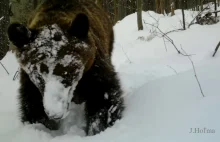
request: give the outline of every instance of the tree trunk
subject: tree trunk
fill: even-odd
[[[114,22],[115,24],[118,20],[118,0],[114,0]]]
[[[9,49],[9,43],[7,35],[7,28],[9,24],[9,0],[0,0],[0,20],[1,18],[0,23],[0,60],[4,57]]]
[[[148,0],[148,6],[149,10],[150,10],[154,11],[155,9],[155,1],[153,0]]]
[[[174,0],[171,4],[171,16],[175,15],[174,11],[175,9],[175,3]]]
[[[156,0],[156,12],[160,14],[161,13],[160,4],[160,0]]]
[[[182,9],[183,9],[183,7],[182,3],[183,3],[185,2],[181,2],[184,0],[179,0],[179,8]]]
[[[216,12],[217,10],[217,5],[216,0],[214,0],[215,10]],[[215,14],[215,18],[217,18],[217,11]]]
[[[185,6],[184,4],[185,9],[188,9],[188,1],[186,0],[184,0]]]
[[[137,20],[138,26],[138,30],[143,30],[142,16],[142,0],[137,0]]]
[[[118,3],[118,20],[122,20],[124,17],[124,9],[125,9],[123,5],[123,1],[121,0],[119,0]]]
[[[179,9],[179,0],[174,0],[175,8],[175,9]]]
[[[165,0],[160,0],[160,6],[161,14],[162,14],[166,13],[164,12],[165,8],[164,10],[165,4]]]
[[[200,11],[204,10],[203,9],[203,0],[200,0]]]
[[[184,0],[182,0],[182,11],[183,23],[183,29],[186,30],[185,24],[185,20],[184,7]]]

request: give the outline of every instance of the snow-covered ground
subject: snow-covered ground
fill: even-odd
[[[17,95],[17,91],[19,84],[18,80],[13,81],[13,74],[18,70],[18,65],[14,56],[11,52],[1,61],[9,71],[9,76],[0,65],[0,142],[97,142],[192,142],[220,142],[220,114],[218,110],[220,109],[220,52],[213,59],[212,54],[216,46],[220,40],[220,23],[213,25],[206,26],[194,25],[185,31],[173,32],[168,35],[182,52],[181,47],[189,54],[192,54],[191,58],[195,64],[196,73],[202,87],[205,97],[202,96],[197,82],[195,78],[192,65],[188,57],[180,55],[170,43],[165,41],[167,47],[165,47],[163,39],[153,35],[151,31],[156,30],[151,25],[144,24],[144,31],[137,31],[136,18],[136,13],[128,16],[114,26],[116,38],[113,59],[112,59],[121,80],[125,92],[126,108],[123,119],[119,121],[112,127],[98,135],[89,137],[85,137],[81,129],[74,125],[67,129],[65,135],[57,132],[52,132],[44,128],[40,125],[22,125],[19,121]],[[157,25],[158,24],[160,29],[164,32],[181,28],[181,10],[175,10],[176,16],[170,17],[156,14],[153,12],[143,12],[143,18],[146,23]],[[186,11],[186,21],[188,25],[197,12],[192,12]],[[192,129],[195,133],[190,133]]]

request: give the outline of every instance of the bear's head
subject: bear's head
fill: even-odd
[[[69,105],[73,97],[73,93],[77,84],[82,76],[91,65],[94,60],[96,52],[94,48],[91,48],[91,42],[88,35],[89,33],[89,22],[88,17],[84,14],[77,14],[70,24],[70,26],[64,27],[61,28],[57,23],[47,25],[43,25],[37,28],[29,28],[21,24],[17,23],[11,24],[8,29],[8,35],[10,40],[17,48],[16,55],[21,67],[26,73],[42,95],[44,107],[47,114],[51,119],[61,119],[66,117],[68,113]]]

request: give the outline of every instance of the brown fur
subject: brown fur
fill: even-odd
[[[68,29],[77,14],[82,13],[87,15],[89,20],[90,26],[89,32],[88,35],[88,39],[91,46],[90,47],[94,49],[93,52],[93,56],[90,56],[90,59],[86,66],[86,70],[88,70],[92,65],[94,61],[94,59],[96,55],[96,48],[98,53],[101,56],[111,56],[112,48],[114,39],[114,35],[112,27],[113,26],[105,11],[98,7],[95,3],[90,1],[86,2],[71,1],[71,3],[65,4],[68,3],[64,0],[63,2],[61,1],[53,0],[51,1],[47,1],[38,7],[35,12],[31,16],[31,17],[28,22],[28,27],[31,29],[38,29],[42,27],[43,26],[52,24],[56,23],[57,24],[63,29]]]
[[[48,129],[59,129],[59,123],[53,119],[56,118],[60,119],[61,117],[50,116],[45,110],[43,102],[44,97],[45,81],[41,74],[45,73],[48,74],[50,65],[47,61],[54,61],[56,65],[52,71],[53,75],[63,78],[61,83],[67,87],[73,86],[77,81],[73,95],[72,102],[79,104],[85,101],[85,108],[86,126],[85,130],[87,135],[94,135],[103,131],[107,128],[112,126],[117,120],[122,118],[122,113],[124,110],[124,101],[122,95],[123,92],[111,61],[111,53],[113,48],[114,36],[112,24],[106,13],[92,1],[82,2],[82,0],[45,0],[34,12],[28,22],[28,27],[18,23],[12,24],[11,25],[8,30],[9,38],[17,47],[17,58],[19,59],[21,68],[21,82],[19,98],[20,103],[21,121],[23,122],[36,123],[43,123]],[[57,46],[53,43],[59,43],[61,37],[55,38],[55,34],[51,37],[53,29],[52,25],[57,24],[59,28],[55,28],[57,33],[61,30],[63,35],[69,42],[61,46],[57,49],[56,56],[51,52]],[[65,58],[65,55],[70,55],[74,58],[66,65],[61,64],[61,60]],[[81,21],[78,24],[76,21],[80,14]],[[49,31],[49,35],[44,33],[46,27]],[[61,93],[61,95],[68,95],[70,94]],[[84,70],[80,72],[82,65]],[[40,71],[36,68],[40,66]],[[73,29],[75,25],[77,29]],[[65,40],[60,41],[65,43]],[[87,34],[88,28],[89,26],[89,31]],[[81,33],[83,36],[79,37]]]

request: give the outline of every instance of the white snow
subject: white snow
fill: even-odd
[[[118,121],[114,126],[99,134],[99,135],[86,137],[82,129],[85,125],[80,116],[73,111],[65,118],[63,129],[63,133],[59,133],[55,131],[50,131],[40,124],[32,125],[28,124],[22,125],[19,120],[17,97],[17,91],[19,84],[18,80],[12,81],[13,75],[19,66],[10,51],[2,61],[10,73],[9,77],[0,66],[0,141],[5,142],[61,142],[71,142],[75,141],[80,142],[135,142],[133,141],[142,142],[220,142],[220,115],[219,111],[220,105],[220,92],[219,88],[220,80],[220,50],[213,59],[212,54],[220,39],[219,33],[220,23],[213,25],[193,25],[185,31],[174,32],[167,35],[173,40],[177,47],[181,50],[181,46],[189,54],[194,54],[191,57],[195,65],[197,75],[202,87],[205,97],[202,97],[200,90],[196,81],[191,63],[188,58],[177,53],[174,47],[168,42],[166,42],[167,52],[162,38],[152,36],[151,40],[140,40],[139,36],[148,39],[154,29],[149,25],[144,24],[144,31],[137,31],[136,13],[128,16],[118,23],[114,28],[116,37],[115,46],[112,59],[120,78],[125,92],[124,97],[125,97],[126,109],[122,120]],[[143,18],[147,23],[156,24],[155,19],[159,19],[159,28],[164,32],[180,28],[181,26],[181,10],[175,10],[176,15],[172,17],[160,15],[150,12],[154,19],[150,16],[148,12],[143,12]],[[187,24],[189,24],[196,12],[185,11]],[[70,106],[75,110],[83,110],[81,106]],[[200,133],[190,133],[191,130],[195,131],[200,130]],[[74,120],[71,121],[71,115]],[[205,132],[204,130],[210,130]],[[48,87],[51,92],[52,90]]]
[[[68,106],[72,98],[73,97],[69,95],[70,87],[66,88],[64,86],[61,82],[54,78],[52,78],[46,83],[45,87],[44,98],[43,102],[46,112],[47,113],[49,117],[60,118],[65,118],[68,114]]]

